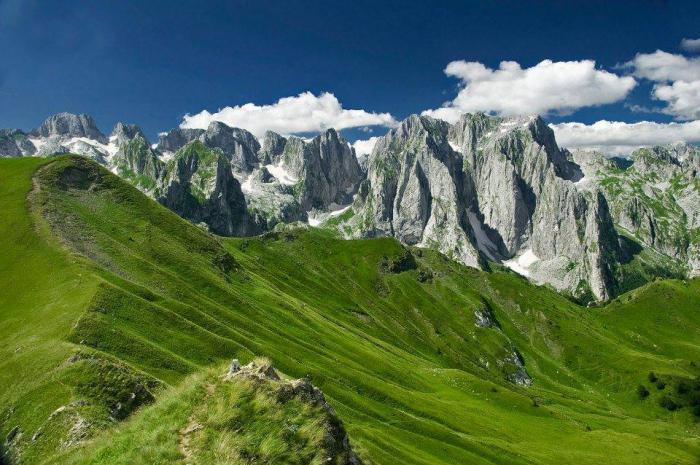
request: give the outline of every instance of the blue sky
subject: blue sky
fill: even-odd
[[[21,0],[0,0],[0,127],[34,128],[48,115],[61,111],[91,114],[106,133],[119,120],[140,124],[150,137],[182,123],[184,115],[251,103],[250,111],[233,119],[259,126],[279,116],[273,107],[259,112],[257,107],[308,91],[313,98],[329,92],[344,109],[363,110],[357,122],[343,112],[318,123],[324,125],[346,121],[345,136],[352,140],[382,133],[393,123],[376,115],[389,114],[393,120],[440,107],[474,83],[474,73],[448,75],[443,71],[450,62],[481,63],[486,70],[497,70],[501,61],[514,61],[525,71],[547,59],[554,63],[594,60],[596,65],[564,68],[512,77],[514,92],[529,92],[516,87],[562,75],[565,83],[586,73],[607,72],[614,79],[608,88],[594,79],[561,96],[562,101],[583,95],[574,108],[537,108],[551,123],[576,122],[591,124],[601,119],[631,123],[644,120],[662,123],[696,121],[695,87],[678,88],[677,81],[700,84],[700,73],[696,74],[697,44],[690,42],[681,49],[681,40],[700,38],[700,2],[669,1],[547,2],[501,1],[467,2],[322,2],[88,1],[37,2]],[[677,75],[649,78],[664,62],[665,56],[652,56],[646,68],[618,66],[642,55],[659,50],[686,60]],[[504,108],[490,96],[476,95],[476,85],[465,98],[467,111],[476,108],[503,114],[519,111],[521,107]],[[494,92],[493,82],[509,78],[503,73],[480,78],[483,92]],[[667,86],[666,99],[652,98],[655,87]],[[526,107],[542,100],[535,92]],[[621,80],[633,73],[634,84]],[[272,128],[284,131],[285,121]],[[521,94],[503,96],[514,101]],[[291,107],[305,103],[293,99]],[[667,110],[675,102],[676,110]]]

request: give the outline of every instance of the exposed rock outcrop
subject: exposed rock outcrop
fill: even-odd
[[[127,180],[146,193],[153,196],[155,191],[159,186],[164,176],[166,167],[165,163],[160,160],[158,153],[151,149],[148,143],[139,130],[133,132],[134,136],[128,139],[129,133],[121,132],[118,138],[120,147],[112,162],[115,172],[121,177]]]
[[[132,124],[127,124],[122,122],[118,122],[115,126],[111,134],[110,139],[114,138],[115,141],[118,146],[122,146],[138,136],[147,142],[147,138],[139,126]]]
[[[199,136],[199,140],[205,145],[210,148],[218,148],[231,159],[231,163],[234,169],[239,172],[249,172],[258,164],[257,153],[260,149],[260,145],[255,137],[249,132],[243,129],[236,128],[232,128],[221,122],[214,121],[210,124],[205,132]]]
[[[333,204],[340,205],[349,203],[363,178],[363,174],[350,146],[334,129],[328,129],[308,142],[296,137],[283,138],[271,132],[267,132],[259,158],[264,161],[269,161],[269,165],[287,175],[287,183],[297,185],[298,200],[304,210],[309,212],[312,208],[326,209]]]
[[[320,410],[322,414],[316,424],[323,429],[323,435],[318,453],[321,457],[322,463],[331,463],[343,465],[361,465],[362,461],[352,449],[348,435],[334,408],[328,403],[322,391],[305,379],[288,380],[282,379],[269,362],[265,360],[254,361],[244,366],[240,366],[235,359],[231,366],[224,379],[230,382],[249,381],[272,389],[275,394],[275,400],[280,406],[292,401],[298,401]]]
[[[65,113],[59,113],[50,117],[38,128],[34,130],[31,134],[36,137],[47,137],[57,136],[66,137],[83,137],[95,140],[106,145],[107,140],[97,127],[95,122],[90,116],[83,114],[77,115],[63,112]]]
[[[194,140],[178,151],[168,165],[161,192],[158,196],[158,201],[183,217],[195,223],[205,222],[213,232],[223,235],[248,235],[255,231],[255,227],[250,221],[240,184],[232,174],[230,160],[220,149],[209,149],[198,140]]]
[[[36,148],[28,138],[26,134],[20,130],[16,129],[0,129],[0,156],[11,157],[19,157],[27,155],[32,155],[36,153]]]
[[[171,130],[166,133],[160,134],[157,149],[158,150],[163,153],[174,153],[184,146],[188,143],[196,139],[206,131],[199,129],[191,129],[177,128]]]
[[[427,117],[414,115],[406,120],[396,129],[391,131],[377,142],[368,162],[368,178],[360,189],[353,206],[355,213],[352,223],[359,235],[372,237],[385,235],[394,236],[406,244],[432,247],[468,265],[482,268],[483,260],[468,214],[473,186],[469,173],[464,172],[461,156],[450,147],[448,140],[449,124]]]
[[[669,257],[685,263],[691,275],[700,274],[698,248],[700,241],[700,183],[697,176],[700,171],[700,150],[684,143],[640,149],[633,153],[628,163],[622,165],[599,154],[583,151],[574,153],[575,158],[586,170],[587,186],[600,186],[611,206],[611,211],[615,222],[644,244]]]
[[[538,262],[528,273],[534,279],[580,295],[589,291],[598,299],[609,298],[612,278],[608,262],[618,254],[616,236],[605,198],[597,192],[580,192],[574,184],[584,176],[578,165],[570,160],[567,152],[558,148],[552,130],[538,117],[504,119],[478,114],[466,114],[454,126],[425,116],[412,116],[377,142],[368,164],[368,179],[361,189],[353,207],[355,214],[350,223],[359,236],[392,235],[405,243],[433,247],[469,266],[483,267],[486,259],[505,260],[526,252],[533,253]]]

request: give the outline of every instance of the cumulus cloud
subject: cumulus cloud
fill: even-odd
[[[700,52],[700,39],[692,39],[684,38],[681,42],[681,48],[687,51],[692,53],[696,52]]]
[[[651,80],[656,82],[652,91],[652,98],[666,103],[666,107],[659,111],[671,115],[680,120],[690,120],[700,117],[700,58],[691,58],[658,50],[656,52],[645,54],[637,54],[634,59],[624,65],[631,68],[635,76]]]
[[[366,155],[371,153],[379,137],[371,137],[366,140],[358,140],[353,143],[352,146],[355,150],[357,156]]]
[[[185,128],[207,128],[212,121],[220,121],[230,126],[247,129],[260,138],[267,129],[283,134],[292,134],[321,131],[331,127],[339,130],[348,128],[380,125],[390,127],[397,123],[391,114],[369,112],[359,109],[345,109],[333,93],[323,93],[317,96],[310,92],[304,92],[296,96],[285,97],[272,104],[266,105],[259,105],[252,103],[223,108],[213,114],[205,110],[193,115],[185,115],[180,127]]]
[[[691,82],[681,81],[676,81],[669,85],[658,85],[654,87],[653,94],[654,98],[667,102],[667,107],[663,109],[663,112],[674,116],[678,119],[687,120],[700,118],[700,79]]]
[[[646,121],[630,123],[602,120],[590,125],[574,122],[555,124],[549,124],[555,133],[558,142],[560,146],[572,149],[584,149],[599,150],[605,153],[625,155],[640,147],[667,144],[681,141],[691,143],[700,143],[700,121],[661,123]]]
[[[680,80],[685,81],[694,81],[700,79],[700,58],[688,58],[682,55],[657,50],[652,53],[641,53],[636,55],[634,59],[624,64],[625,67],[632,68],[635,76],[658,82],[676,81]]]
[[[610,72],[596,68],[593,60],[558,62],[545,60],[532,67],[523,69],[516,61],[502,61],[497,69],[491,69],[480,63],[461,60],[449,63],[444,71],[446,75],[458,78],[461,82],[461,88],[456,98],[441,108],[425,111],[424,114],[454,122],[462,112],[482,111],[502,115],[511,115],[537,113],[543,114],[552,113],[566,114],[583,107],[594,106],[611,103],[624,99],[637,83],[632,76],[619,76]]]

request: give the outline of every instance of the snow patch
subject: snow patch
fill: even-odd
[[[246,194],[251,194],[256,192],[257,191],[254,186],[253,183],[254,178],[254,174],[250,174],[246,179],[245,181],[241,183],[241,187],[242,191]]]
[[[540,260],[532,251],[531,249],[527,249],[520,255],[512,259],[503,262],[503,264],[512,270],[526,277],[530,275],[529,269],[532,265]]]
[[[28,139],[35,147],[37,151],[37,152],[47,143],[48,139],[44,138],[35,138],[29,137]]]
[[[330,212],[330,216],[332,217],[336,217],[341,215],[351,207],[351,205],[346,205],[348,206],[341,207],[335,210],[333,210]],[[331,207],[332,207],[336,204],[332,204]]]
[[[338,205],[334,203],[329,205],[329,210],[325,212],[320,212],[316,210],[312,210],[308,215],[308,224],[311,226],[319,226],[323,222],[327,220],[332,217],[336,217],[341,215],[349,209],[351,208],[352,204],[344,205]]]
[[[487,255],[489,259],[496,260],[495,255],[498,249],[488,236],[477,216],[473,211],[469,210],[468,209],[467,214],[472,230],[474,233],[478,248]]]
[[[455,143],[451,141],[448,141],[448,142],[450,146],[454,151],[458,153],[462,153],[462,151],[460,147]]]
[[[593,183],[593,180],[588,176],[584,175],[582,178],[572,184],[578,188],[581,189],[586,189],[590,188]]]
[[[501,122],[499,126],[499,133],[503,134],[511,130],[516,127],[524,128],[534,121],[537,115],[529,115],[527,116],[515,117],[507,119]]]
[[[78,144],[80,142],[84,143],[93,147],[103,154],[108,161],[118,151],[118,147],[116,143],[116,137],[110,137],[108,144],[104,144],[99,142],[95,140],[84,137],[76,137],[72,138],[65,144],[68,148],[72,150],[74,145]]]
[[[161,154],[160,158],[162,161],[167,163],[168,162],[174,158],[175,152],[169,151],[162,151]]]
[[[286,185],[293,185],[297,183],[298,179],[289,173],[281,164],[278,165],[269,164],[265,166],[270,174],[276,178],[281,184]]]

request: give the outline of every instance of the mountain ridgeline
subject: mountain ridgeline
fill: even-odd
[[[0,155],[15,157],[77,153],[97,161],[179,215],[222,236],[253,236],[273,229],[280,223],[302,222],[332,230],[344,238],[391,236],[405,244],[435,249],[464,264],[484,270],[502,264],[541,284],[548,284],[581,302],[604,301],[657,276],[679,277],[698,274],[700,264],[700,151],[686,144],[638,150],[627,164],[595,153],[569,151],[559,147],[549,126],[538,116],[502,118],[467,113],[455,124],[415,114],[380,138],[365,164],[360,164],[351,146],[332,128],[309,140],[267,132],[260,141],[248,131],[213,121],[206,130],[177,128],[161,135],[158,144],[151,145],[137,126],[118,123],[109,137],[103,135],[89,116],[64,113],[52,116],[35,131],[0,130]]]

